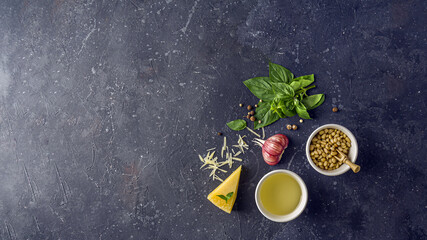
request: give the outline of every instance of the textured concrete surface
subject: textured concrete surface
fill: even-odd
[[[2,0],[0,11],[0,239],[427,239],[426,131],[426,1],[268,1],[264,0],[232,1],[122,0],[116,1],[78,0],[30,1]],[[298,118],[283,119],[266,129],[266,134],[285,133],[292,142],[279,166],[271,167],[262,162],[260,149],[254,146],[245,156],[237,201],[231,216],[224,213],[206,201],[207,194],[219,184],[208,179],[208,171],[201,171],[197,154],[223,143],[216,133],[221,130],[230,141],[237,140],[236,133],[227,129],[225,123],[245,114],[236,106],[242,102],[248,104],[257,101],[241,83],[248,78],[267,75],[267,60],[284,65],[298,75],[315,74],[317,88],[311,93],[326,93],[325,104],[310,112],[315,118],[300,124],[298,132],[285,130],[286,123],[298,123]],[[350,172],[337,177],[327,177],[314,172],[305,158],[305,141],[314,128],[327,123],[343,124],[355,134],[360,146],[358,162],[363,168],[357,175]],[[305,180],[309,193],[309,202],[303,214],[292,222],[279,224],[269,221],[257,211],[254,199],[255,186],[261,177],[269,171],[282,168],[292,170]],[[330,112],[335,105],[341,110],[337,113]]]

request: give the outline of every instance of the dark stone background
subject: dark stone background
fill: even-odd
[[[109,0],[78,0],[30,1],[2,0],[0,11],[0,239],[427,239],[426,132],[426,1],[281,1],[249,0],[245,1]],[[259,149],[255,146],[245,155],[238,197],[231,216],[222,212],[206,200],[206,195],[219,184],[208,179],[209,171],[201,171],[197,154],[223,143],[216,133],[221,130],[230,141],[237,141],[236,133],[227,129],[224,123],[242,116],[245,111],[236,107],[240,103],[255,103],[255,99],[241,82],[249,78],[267,75],[268,59],[287,67],[297,76],[314,73],[318,87],[311,93],[326,93],[325,104],[311,112],[314,118],[299,125],[298,118],[283,119],[266,129],[267,135],[286,133],[292,142],[279,166],[271,167],[263,163]],[[360,148],[358,162],[362,167],[361,173],[329,177],[318,174],[308,164],[304,151],[306,139],[315,128],[326,123],[341,123],[355,134]],[[255,186],[261,177],[269,171],[282,168],[296,172],[305,180],[309,193],[309,202],[303,214],[294,221],[279,224],[269,221],[258,212],[254,199]],[[285,130],[286,123],[298,123],[299,131]],[[340,107],[338,113],[331,113],[332,106]]]

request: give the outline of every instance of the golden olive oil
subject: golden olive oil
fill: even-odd
[[[273,214],[280,215],[285,215],[293,212],[298,205],[300,201],[301,195],[301,189],[297,181],[293,177],[288,174],[284,173],[277,173],[272,175],[265,179],[261,186],[260,191],[260,198],[262,204],[266,210]]]

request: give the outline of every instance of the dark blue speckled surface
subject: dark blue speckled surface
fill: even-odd
[[[81,0],[27,1],[3,0],[0,8],[0,239],[331,239],[427,239],[426,118],[426,1],[269,1],[261,0],[233,1],[121,0],[113,1]],[[223,143],[216,133],[220,130],[231,141],[237,141],[236,133],[226,129],[225,122],[244,116],[245,111],[236,107],[241,102],[248,104],[257,101],[241,83],[248,78],[267,75],[268,60],[284,65],[298,75],[315,74],[317,88],[311,93],[326,93],[325,104],[311,112],[315,119],[299,124],[297,118],[283,119],[266,129],[266,134],[285,133],[292,142],[280,164],[272,167],[263,163],[259,149],[254,146],[243,157],[244,168],[234,211],[229,215],[212,206],[205,196],[219,183],[209,180],[207,171],[201,171],[197,154]],[[343,124],[355,134],[360,148],[358,162],[362,167],[361,173],[331,177],[320,175],[311,168],[305,157],[305,141],[314,128],[327,123]],[[266,172],[283,168],[296,172],[305,180],[309,193],[309,203],[302,215],[290,223],[273,223],[262,216],[255,207],[254,193],[257,182]],[[287,131],[284,126],[289,123],[298,123],[299,131]],[[341,110],[332,114],[334,105]]]

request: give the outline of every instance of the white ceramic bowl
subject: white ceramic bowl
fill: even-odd
[[[288,170],[281,169],[279,170],[275,170],[270,172],[263,176],[263,177],[259,182],[256,188],[255,194],[255,198],[256,204],[260,212],[267,218],[273,221],[278,222],[287,222],[292,220],[298,217],[302,213],[306,206],[308,199],[308,194],[306,186],[304,182],[297,174],[293,172]],[[260,195],[260,187],[267,178],[272,175],[278,173],[284,173],[289,175],[295,179],[298,183],[301,189],[301,196],[299,204],[293,212],[286,215],[276,215],[269,212],[264,208],[261,202]]]
[[[312,140],[315,135],[322,130],[327,128],[331,128],[338,129],[344,133],[350,138],[351,142],[351,146],[349,152],[348,157],[351,162],[355,163],[356,160],[358,155],[358,145],[355,136],[346,128],[340,125],[336,124],[327,124],[318,128],[314,131],[313,132],[308,139],[306,145],[306,154],[309,164],[318,172],[324,175],[331,176],[337,176],[342,174],[348,171],[351,168],[346,164],[342,164],[338,169],[332,170],[326,170],[322,169],[317,166],[316,165],[311,158],[310,153],[309,147]]]

